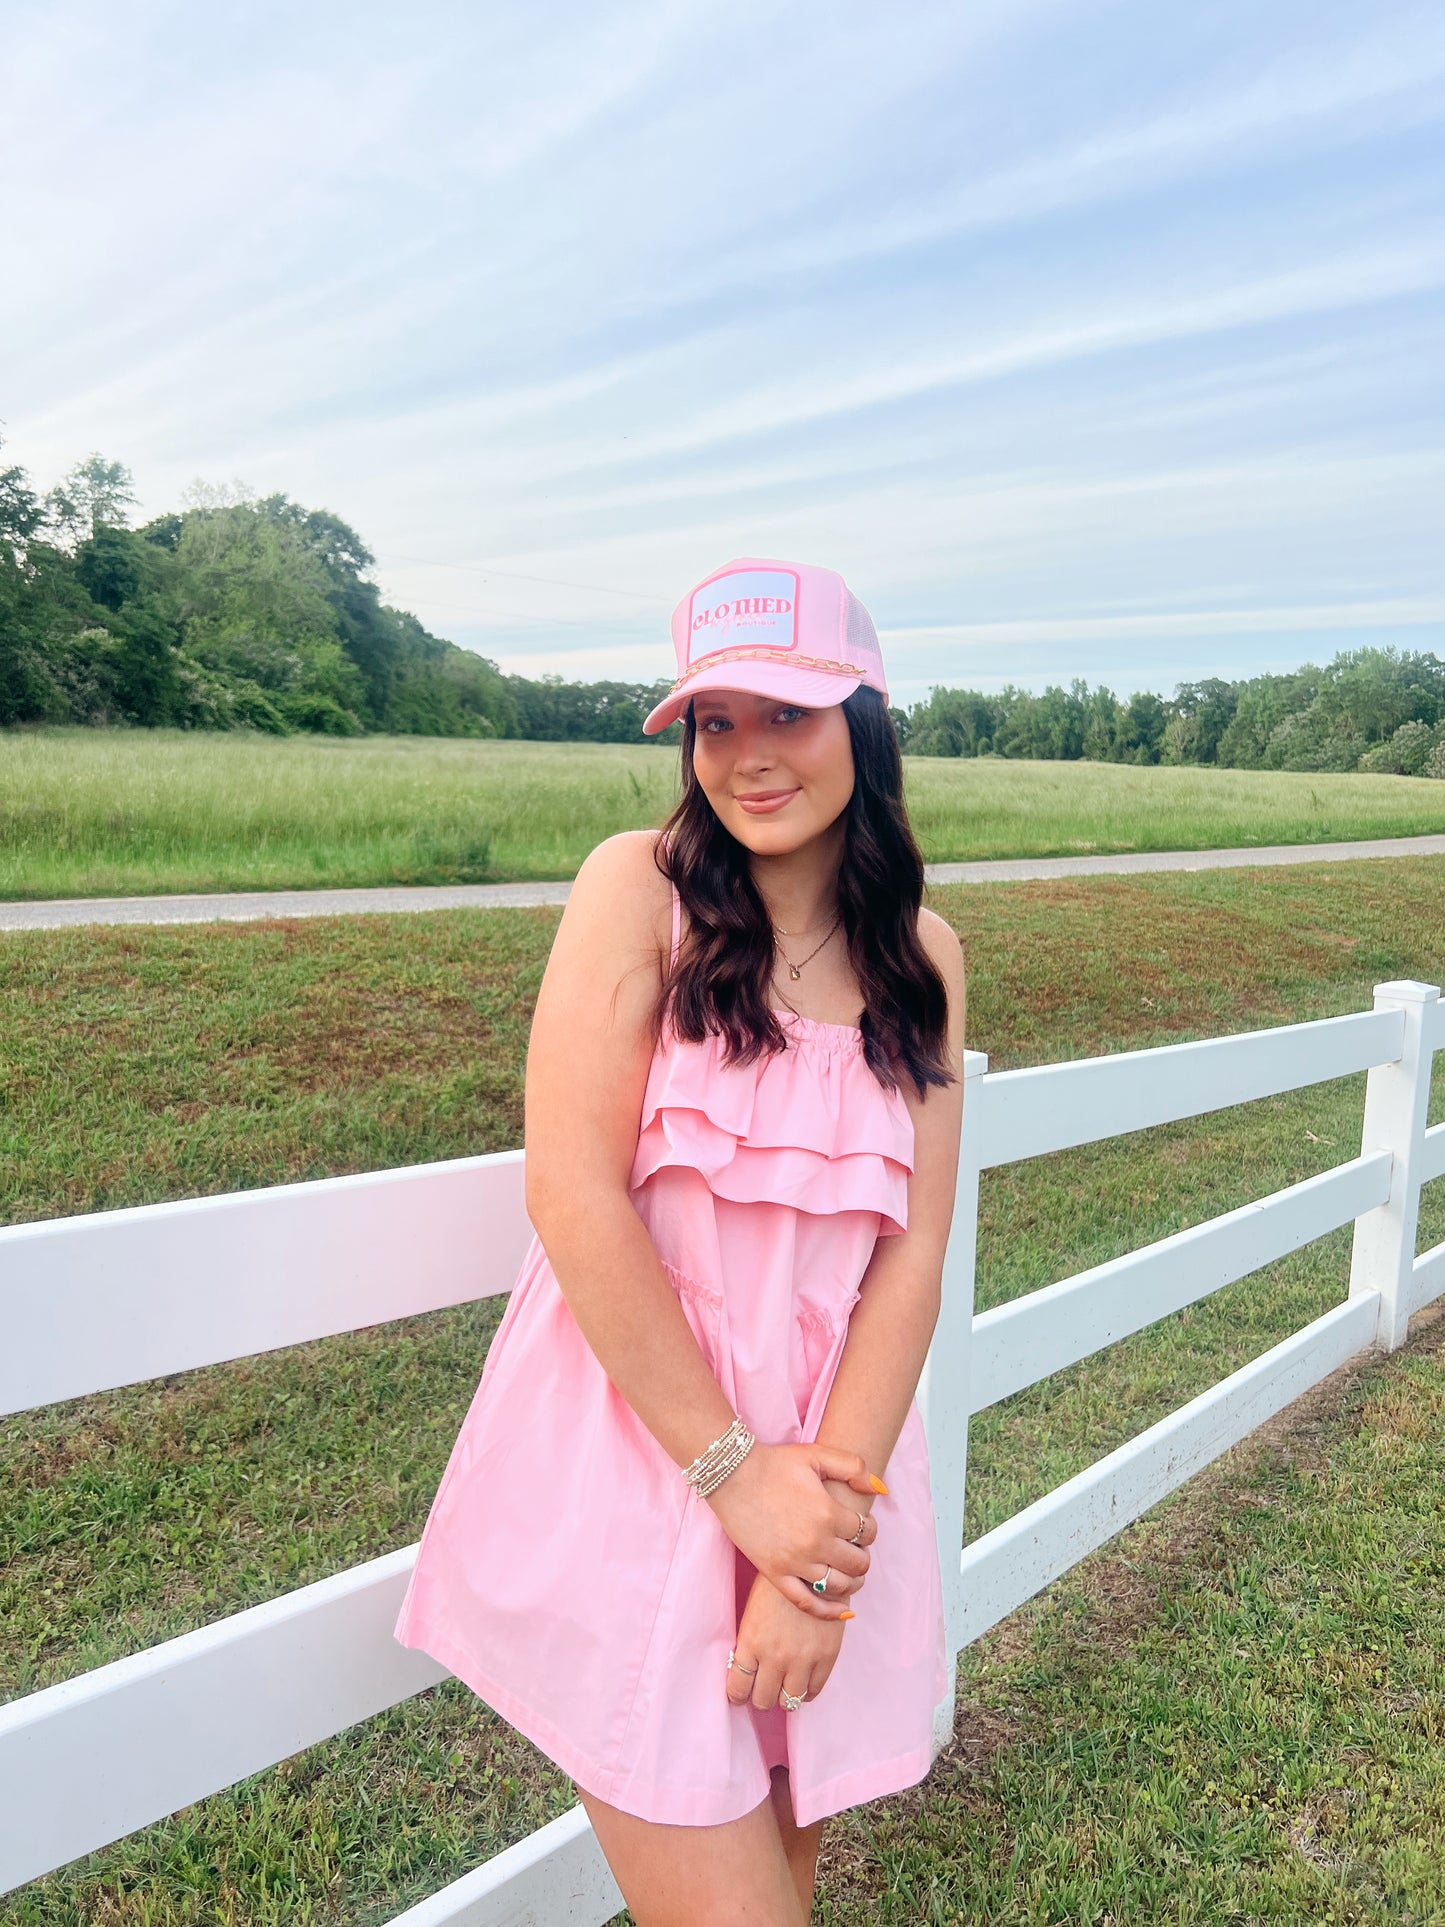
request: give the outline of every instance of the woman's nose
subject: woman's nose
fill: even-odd
[[[773,759],[770,748],[767,733],[744,725],[736,730],[733,743],[735,763],[740,770],[755,771],[771,767]]]

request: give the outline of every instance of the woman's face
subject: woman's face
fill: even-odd
[[[706,691],[693,698],[695,729],[693,760],[695,775],[720,821],[743,846],[763,856],[790,853],[824,832],[841,817],[853,791],[854,769],[850,733],[841,704],[807,709],[774,697],[728,691]]]

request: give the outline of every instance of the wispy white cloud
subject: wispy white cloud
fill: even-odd
[[[446,146],[446,161],[482,183],[498,181],[579,142],[601,122],[639,96],[666,71],[687,31],[706,11],[701,0],[657,0],[654,4],[570,18],[561,32],[512,31],[512,45],[505,50],[506,89],[490,86],[485,72],[478,74],[477,112]]]
[[[780,381],[707,407],[687,425],[643,439],[626,457],[631,462],[704,449],[822,420],[915,400],[945,390],[995,381],[1109,354],[1377,303],[1440,288],[1445,279],[1445,238],[1413,237],[1402,246],[1304,263],[1285,272],[1245,281],[1218,279],[1121,305],[1027,329],[1001,331],[997,338],[881,364],[853,344],[853,368]],[[597,459],[616,462],[612,452]]]
[[[1238,176],[1258,159],[1355,143],[1378,129],[1383,115],[1392,134],[1445,119],[1445,29],[1437,15],[1421,14],[1323,47],[1310,36],[1261,71],[1199,96],[1183,95],[1168,109],[1122,125],[1107,125],[1005,167],[984,168],[958,183],[872,216],[822,221],[815,232],[802,227],[789,236],[789,270],[794,274],[862,267],[868,260],[949,243],[983,229],[1027,223],[1101,201],[1131,201],[1158,194],[1165,185],[1219,172]],[[732,285],[757,283],[756,260],[738,252],[683,288],[649,290],[654,298],[698,300]]]

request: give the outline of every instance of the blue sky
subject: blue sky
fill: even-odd
[[[896,701],[935,684],[1105,680],[1122,691],[1293,665],[1369,641],[1445,651],[1445,12],[1438,5],[1020,0],[788,7],[702,0],[508,6],[12,4],[0,29],[8,283],[0,308],[0,418],[9,459],[46,487],[93,447],[133,468],[145,515],[175,506],[198,477],[334,509],[373,547],[385,596],[509,669],[590,677],[671,675],[667,612],[691,583],[739,553],[839,567],[876,617]]]

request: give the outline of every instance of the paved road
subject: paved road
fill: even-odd
[[[356,913],[413,912],[457,908],[557,905],[565,902],[570,886],[566,881],[488,885],[390,887],[0,903],[0,930],[103,924],[153,924],[234,921]],[[1357,842],[1215,850],[933,864],[926,871],[929,883],[987,883],[1340,861],[1413,855],[1445,856],[1445,834]]]

